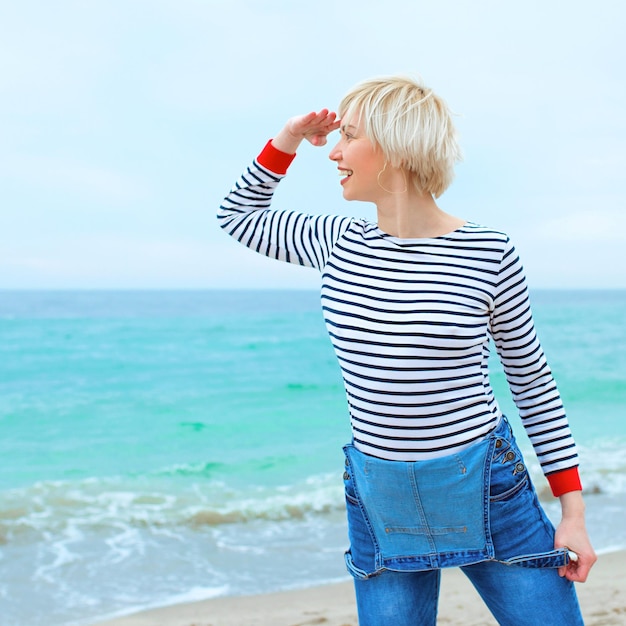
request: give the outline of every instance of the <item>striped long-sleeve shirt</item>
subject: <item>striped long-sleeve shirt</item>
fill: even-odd
[[[341,368],[346,391],[355,446],[364,453],[388,460],[417,461],[455,453],[484,438],[495,426],[502,415],[489,381],[488,362],[490,339],[495,344],[526,431],[555,495],[579,488],[576,449],[557,387],[535,332],[523,268],[512,243],[504,233],[470,223],[446,235],[427,239],[401,239],[390,236],[368,221],[340,216],[314,215],[270,209],[272,197],[292,158],[268,145],[227,194],[218,215],[222,228],[244,245],[268,257],[318,269],[322,275],[321,300],[326,326]]]

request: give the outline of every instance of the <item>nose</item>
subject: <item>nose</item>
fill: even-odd
[[[329,159],[336,162],[340,160],[341,158],[341,152],[339,148],[339,146],[340,142],[338,142],[332,149],[329,154]]]

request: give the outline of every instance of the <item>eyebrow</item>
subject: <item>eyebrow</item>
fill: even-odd
[[[341,130],[344,131],[348,128],[354,129],[358,128],[357,127],[351,124],[346,124],[341,126]]]

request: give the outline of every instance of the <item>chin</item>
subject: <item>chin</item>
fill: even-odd
[[[342,188],[342,194],[344,199],[348,201],[351,201],[356,199],[353,193],[348,189],[344,188]]]

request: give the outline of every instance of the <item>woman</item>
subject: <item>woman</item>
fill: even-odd
[[[345,484],[350,544],[345,560],[354,580],[361,626],[435,624],[441,567],[461,566],[500,624],[535,625],[583,624],[572,581],[584,582],[596,558],[586,533],[576,450],[557,388],[534,330],[523,269],[508,236],[443,212],[434,201],[449,187],[460,152],[447,105],[431,90],[404,76],[368,80],[351,89],[339,106],[340,121],[327,109],[294,118],[270,141],[227,196],[218,215],[222,227],[243,244],[269,257],[319,269],[322,274],[322,306],[329,335],[341,366],[349,406],[353,440],[346,448]],[[339,171],[344,198],[375,203],[378,223],[345,217],[315,216],[269,209],[273,193],[305,138],[314,146],[325,145],[329,133],[340,128],[340,140],[329,154]],[[562,519],[556,531],[543,513],[507,420],[499,408],[489,382],[487,367],[490,339],[495,344],[525,428],[553,492],[561,501]]]

